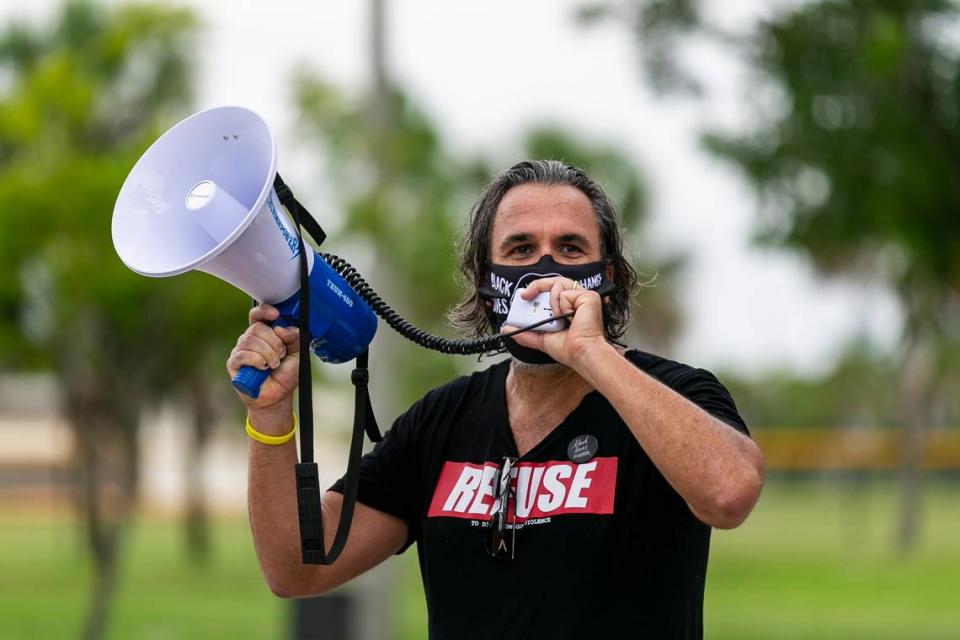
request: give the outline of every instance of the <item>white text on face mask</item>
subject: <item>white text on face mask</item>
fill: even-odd
[[[599,273],[592,276],[583,279],[578,281],[578,283],[582,288],[591,290],[597,288],[601,285],[603,277],[603,273]]]
[[[512,295],[512,289],[515,284],[504,278],[491,273],[490,276],[490,282],[492,288],[508,298]]]

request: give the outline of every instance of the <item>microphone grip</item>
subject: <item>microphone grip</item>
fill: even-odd
[[[238,371],[232,380],[233,386],[241,393],[255,400],[259,397],[261,385],[266,381],[272,371],[271,369],[261,370],[255,367],[248,365],[244,365]],[[292,324],[286,317],[282,316],[270,324],[271,327],[286,327]]]

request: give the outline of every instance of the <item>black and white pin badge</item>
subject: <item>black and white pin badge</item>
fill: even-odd
[[[567,451],[569,460],[575,463],[580,464],[588,461],[594,457],[598,450],[598,439],[592,435],[586,434],[575,437],[570,443]]]

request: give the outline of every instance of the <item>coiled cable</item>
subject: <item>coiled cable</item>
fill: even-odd
[[[537,327],[563,317],[571,317],[573,312],[551,317],[506,334],[499,334],[471,340],[445,338],[431,334],[415,326],[403,318],[378,295],[353,266],[344,259],[329,253],[318,253],[326,263],[346,281],[353,291],[365,301],[376,314],[403,337],[425,348],[447,354],[470,355],[499,351],[503,349],[502,339]]]

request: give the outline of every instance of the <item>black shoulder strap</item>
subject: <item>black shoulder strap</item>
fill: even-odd
[[[325,241],[326,237],[325,233],[317,222],[309,212],[294,196],[293,192],[282,179],[279,173],[276,173],[274,181],[274,188],[280,201],[291,213],[298,224],[303,226],[319,247]]]
[[[355,414],[347,470],[344,480],[344,498],[334,539],[330,549],[325,550],[318,468],[314,460],[313,435],[312,379],[310,358],[312,338],[309,327],[310,294],[306,253],[307,249],[302,236],[301,226],[305,228],[319,245],[327,236],[308,211],[300,205],[289,188],[277,174],[274,186],[281,203],[290,211],[298,234],[300,278],[301,282],[299,316],[300,340],[299,387],[300,438],[301,460],[295,466],[302,558],[304,564],[330,565],[338,558],[346,543],[355,507],[359,481],[359,471],[364,432],[376,443],[382,439],[370,402],[368,387],[368,350],[359,355],[351,379],[355,387]]]

